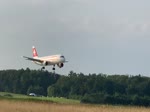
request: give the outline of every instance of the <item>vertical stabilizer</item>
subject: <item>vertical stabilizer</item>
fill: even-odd
[[[32,47],[33,57],[38,57],[38,55],[35,47],[34,46]]]

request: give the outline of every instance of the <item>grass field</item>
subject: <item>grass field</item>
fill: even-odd
[[[103,105],[99,105],[79,104],[81,103],[77,100],[71,100],[63,98],[58,98],[40,97],[31,97],[24,95],[14,94],[10,93],[6,93],[0,92],[0,96],[2,96],[2,98],[0,100],[0,112],[150,112],[150,108],[143,107],[125,106],[119,106]]]
[[[4,92],[0,92],[0,96],[2,96],[1,100],[2,99],[16,100],[23,101],[28,101],[41,102],[41,101],[46,102],[52,102],[50,103],[54,102],[52,103],[68,104],[68,103],[71,104],[78,104],[81,102],[79,100],[75,100],[63,98],[53,97],[34,97],[25,95],[17,94],[10,93]]]
[[[90,105],[76,104],[78,105],[72,104],[66,104],[52,103],[36,102],[19,101],[9,100],[0,100],[0,112],[150,112],[150,108],[138,107],[131,107],[117,106],[101,105]]]

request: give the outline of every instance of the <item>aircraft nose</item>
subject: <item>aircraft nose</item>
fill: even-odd
[[[62,60],[65,62],[65,56]]]
[[[65,57],[63,56],[61,56],[61,61],[64,62],[65,62]]]

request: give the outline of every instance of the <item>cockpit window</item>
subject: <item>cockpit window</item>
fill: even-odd
[[[61,56],[61,58],[64,58],[64,56]]]

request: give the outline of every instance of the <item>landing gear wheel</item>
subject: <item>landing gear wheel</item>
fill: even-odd
[[[42,66],[41,71],[45,69],[45,67],[43,67]]]
[[[55,68],[52,68],[53,71],[55,71]]]
[[[54,74],[55,74],[55,66],[54,64],[52,69]]]
[[[52,68],[54,75],[55,73],[55,67]]]

